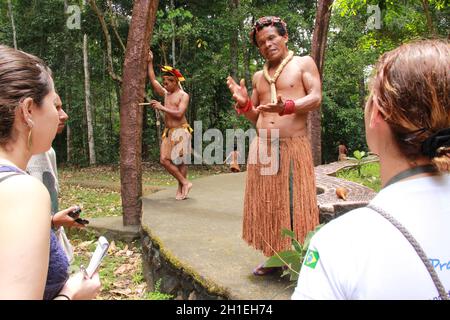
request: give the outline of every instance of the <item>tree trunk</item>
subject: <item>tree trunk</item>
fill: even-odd
[[[65,79],[65,99],[63,103],[63,104],[65,111],[69,116],[70,112],[70,108],[71,102],[70,97],[71,95],[69,91],[70,91],[70,87],[67,83],[67,74],[68,74],[67,70],[69,62],[68,63],[69,58],[67,54],[65,56],[65,74],[66,72]],[[69,121],[66,125],[66,160],[69,164],[72,160],[72,155],[71,134],[71,127]]]
[[[366,91],[364,78],[364,74],[360,74],[362,75],[359,78],[359,84],[358,82],[359,90],[359,95],[360,105],[361,109],[364,109],[365,103]]]
[[[139,225],[141,220],[142,208],[142,130],[143,108],[137,104],[143,102],[145,94],[146,68],[141,67],[146,65],[150,42],[156,17],[159,0],[138,0],[134,1],[132,18],[129,30],[127,45],[123,70],[123,77],[120,110],[120,118],[121,122],[120,133],[120,163],[121,191],[123,214],[123,221],[124,225]]]
[[[243,56],[244,62],[243,60],[244,66],[244,77],[249,95],[250,97],[252,93],[252,81],[250,69],[251,56],[252,46],[249,41],[245,41],[243,45],[243,52],[244,50]]]
[[[144,106],[143,109],[143,133],[145,133],[149,126],[148,125],[148,111],[147,106]],[[142,145],[142,158],[144,161],[148,161],[149,159],[149,145],[144,143]]]
[[[322,80],[324,58],[330,17],[331,13],[331,5],[334,0],[318,0],[313,38],[312,42],[311,55],[318,67],[321,78]],[[321,164],[321,111],[319,110],[308,113],[308,135],[311,142],[314,164],[316,166]]]
[[[176,45],[175,40],[176,36],[175,31],[175,23],[174,19],[171,19],[172,35],[172,66],[175,67],[176,65]],[[171,0],[170,3],[170,9],[171,11],[175,10],[174,0]]]
[[[239,41],[238,37],[239,33],[239,25],[233,25],[232,27],[233,29],[231,33],[230,44],[230,74],[233,79],[239,81],[238,76],[238,65],[239,61],[238,57],[239,57],[238,45]],[[235,22],[235,16],[240,3],[239,4],[239,0],[229,0],[229,5],[231,16]]]
[[[71,102],[70,99],[71,94],[69,93],[70,87],[68,83],[68,76],[69,56],[67,48],[67,42],[65,45],[66,51],[64,57],[64,91],[65,95],[63,103],[63,107],[67,115],[70,115],[70,110],[69,112]],[[68,121],[66,124],[66,163],[70,163],[72,159],[71,157],[72,153],[71,147],[71,128]],[[68,5],[68,1],[64,0],[64,12],[67,12]],[[67,36],[68,30],[66,27],[65,32]]]
[[[13,44],[15,49],[17,50],[17,42],[16,37],[17,37],[15,25],[14,18],[13,9],[12,5],[11,0],[8,0],[8,10],[10,17],[12,29],[13,35]]]
[[[89,3],[91,7],[96,14],[98,18],[101,25],[102,29],[105,39],[107,47],[108,65],[108,71],[112,79],[119,82],[120,83],[122,82],[122,78],[118,75],[115,73],[112,55],[112,50],[111,37],[106,23],[103,14],[98,7],[95,0],[89,0]]]
[[[66,123],[66,162],[69,163],[72,161],[72,154],[71,135],[71,127],[69,123]],[[71,89],[66,88],[65,93],[65,100],[63,105],[66,113],[70,115],[70,103],[71,105],[69,90]]]
[[[126,48],[117,30],[118,24],[117,26],[117,21],[114,11],[113,13],[113,9],[112,0],[108,0],[108,6],[110,11],[111,23],[112,28],[117,40],[118,40],[119,43],[124,52],[125,52]]]
[[[437,37],[435,28],[434,28],[430,12],[429,7],[429,1],[427,0],[422,0],[422,3],[424,11],[427,21],[428,30],[430,35],[432,35],[433,39]]]
[[[94,141],[93,124],[91,109],[90,98],[90,77],[88,55],[88,39],[87,34],[84,34],[83,41],[83,60],[84,64],[85,84],[85,97],[86,115],[86,119],[88,131],[89,160],[90,165],[96,165],[95,145]]]

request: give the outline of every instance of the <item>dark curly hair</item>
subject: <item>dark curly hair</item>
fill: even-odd
[[[254,23],[250,36],[251,40],[254,45],[258,47],[258,45],[256,41],[256,34],[261,30],[266,27],[270,26],[274,26],[277,30],[279,35],[283,36],[287,34],[287,25],[281,18],[274,16],[265,16],[260,18]]]

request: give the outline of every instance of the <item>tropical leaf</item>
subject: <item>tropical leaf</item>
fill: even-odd
[[[277,253],[273,256],[271,257],[265,262],[264,267],[281,267],[294,262],[298,260],[300,260],[300,255],[297,251],[293,250],[287,250],[289,251],[284,251]]]

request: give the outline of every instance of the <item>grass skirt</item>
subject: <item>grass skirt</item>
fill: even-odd
[[[247,167],[247,177],[244,204],[243,238],[248,244],[257,249],[263,251],[264,255],[271,256],[276,252],[291,249],[291,239],[281,236],[282,229],[288,229],[294,231],[299,242],[303,243],[305,236],[319,224],[319,213],[317,203],[314,169],[309,140],[305,137],[279,138],[279,165],[273,163],[268,165],[266,159],[262,159],[258,155],[258,151],[268,155],[273,162],[276,157],[276,153],[270,151],[270,141],[257,137],[251,143]],[[290,189],[290,176],[292,176],[291,193]],[[272,166],[273,170],[267,169]]]

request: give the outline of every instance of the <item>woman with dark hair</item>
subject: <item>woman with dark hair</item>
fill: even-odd
[[[69,278],[67,257],[51,229],[51,206],[49,193],[40,181],[26,174],[25,169],[31,156],[49,150],[57,131],[59,120],[56,94],[50,69],[38,57],[4,46],[0,46],[0,299],[92,299],[98,294],[100,287],[100,280],[97,272],[91,279],[85,279],[80,272]]]
[[[366,139],[370,150],[380,157],[382,189],[367,207],[354,210],[324,226],[312,239],[303,264],[293,299],[448,299],[450,284],[449,260],[450,224],[450,46],[446,41],[427,40],[405,44],[394,50],[386,53],[380,58],[371,85],[371,92],[365,108]]]

